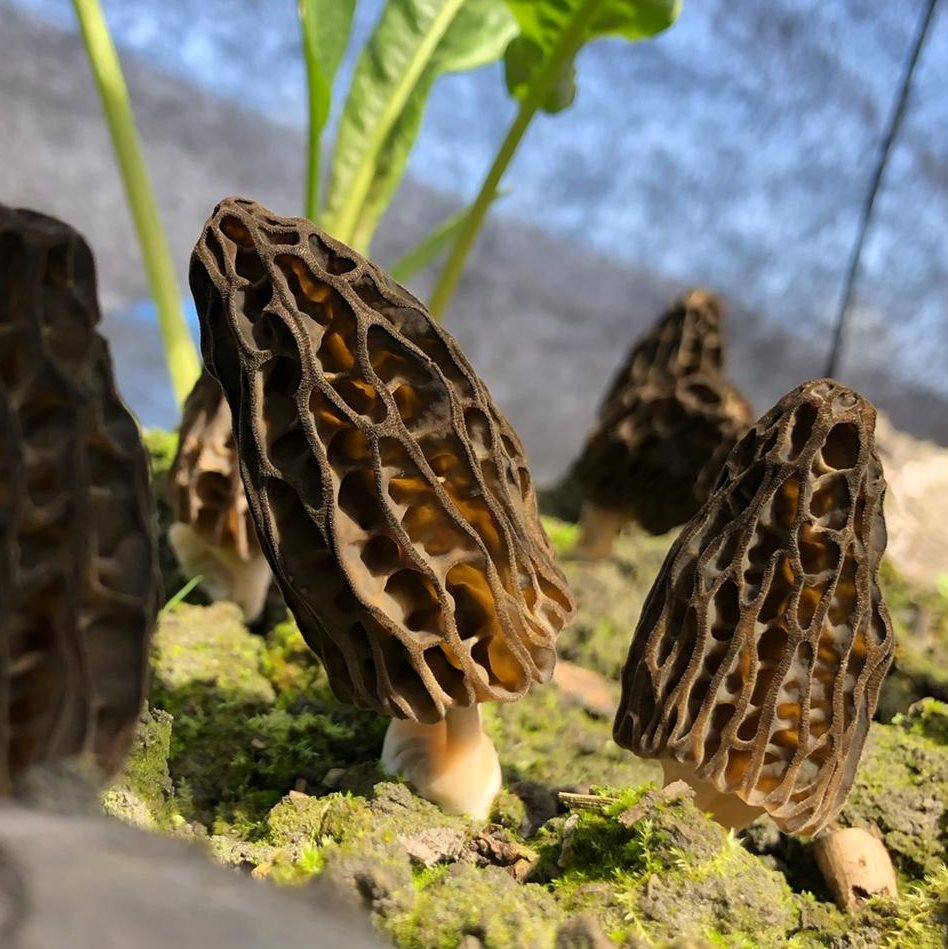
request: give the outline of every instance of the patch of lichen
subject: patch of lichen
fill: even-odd
[[[169,830],[174,826],[177,813],[168,765],[172,727],[172,716],[163,710],[150,708],[146,705],[140,714],[137,732],[122,773],[102,795],[102,805],[106,812],[136,826],[152,830]]]
[[[896,656],[891,670],[883,686],[879,704],[879,717],[884,721],[905,710],[913,703],[929,696],[948,702],[948,595],[942,590],[924,589],[903,578],[888,561],[883,561],[880,580],[893,622],[896,640]]]
[[[948,711],[943,703],[929,701],[920,704],[907,714],[899,717],[890,725],[873,724],[854,785],[840,818],[844,825],[878,827],[902,879],[917,880],[940,869],[948,850],[948,747],[937,740],[943,738]]]
[[[560,565],[566,576],[576,603],[574,616],[557,641],[557,651],[560,656],[601,674],[613,681],[618,681],[642,606],[674,538],[673,534],[653,537],[634,527],[627,528],[617,539],[613,556],[601,561],[571,560],[568,554],[577,533],[574,525],[547,517],[542,520],[560,555]]]

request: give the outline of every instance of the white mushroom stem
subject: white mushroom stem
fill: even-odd
[[[400,719],[393,720],[386,733],[380,762],[387,773],[402,775],[422,796],[438,804],[448,813],[465,813],[481,820],[488,816],[492,802],[501,787],[501,770],[493,742],[482,732],[479,706],[450,708],[441,722],[431,725]]]
[[[183,571],[190,576],[202,576],[201,585],[213,601],[226,600],[237,603],[241,608],[248,623],[258,619],[264,607],[272,576],[269,566],[262,552],[255,550],[248,560],[243,560],[235,551],[215,545],[199,535],[190,525],[175,523],[168,530],[168,540]]]
[[[759,816],[765,812],[764,808],[747,804],[736,794],[719,790],[712,784],[697,777],[691,766],[674,760],[661,760],[665,786],[680,780],[688,784],[695,792],[694,801],[696,807],[703,812],[709,813],[716,822],[729,829],[741,830],[748,826]]]
[[[863,828],[830,829],[813,840],[816,862],[838,906],[845,911],[853,911],[873,895],[898,896],[896,875],[890,856],[882,842]]]
[[[601,560],[612,556],[614,542],[620,531],[629,521],[629,517],[625,513],[599,507],[587,501],[582,506],[579,524],[579,537],[569,556],[577,559],[592,560]]]

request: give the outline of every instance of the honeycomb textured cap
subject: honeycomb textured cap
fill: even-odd
[[[687,521],[707,498],[728,452],[753,422],[753,410],[743,394],[723,377],[724,309],[716,294],[697,288],[683,295],[631,352],[611,384],[599,412],[598,422],[573,470],[588,500],[600,508],[624,512],[648,531],[657,535]]]
[[[201,320],[204,360],[221,384],[232,411],[245,488],[263,548],[305,638],[323,660],[338,698],[395,716],[434,723],[450,708],[490,699],[512,701],[553,672],[555,636],[571,613],[572,602],[537,516],[535,494],[520,442],[449,335],[433,322],[420,303],[373,264],[300,218],[279,218],[251,201],[232,197],[218,205],[193,252],[190,282]]]
[[[814,834],[837,814],[849,791],[894,645],[891,623],[880,593],[878,573],[887,538],[883,516],[884,476],[874,445],[875,408],[855,392],[832,380],[811,381],[790,392],[750,430],[729,455],[713,494],[677,538],[645,603],[622,676],[622,695],[614,731],[616,742],[642,756],[671,759],[692,766],[696,777],[767,811],[788,832]]]
[[[75,758],[94,761],[106,775],[118,771],[132,738],[144,693],[148,644],[157,608],[158,582],[153,503],[149,487],[146,457],[135,422],[115,392],[108,347],[95,328],[99,320],[93,258],[83,238],[67,225],[35,212],[0,208],[0,606],[0,793],[10,794],[30,767]]]
[[[169,474],[167,496],[176,521],[191,526],[198,535],[211,544],[230,551],[243,562],[249,562],[260,550],[241,479],[234,438],[230,408],[216,379],[204,370],[185,402],[179,433],[179,446]]]

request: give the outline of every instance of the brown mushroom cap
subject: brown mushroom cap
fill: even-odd
[[[169,531],[169,540],[183,568],[190,574],[204,576],[203,584],[212,598],[234,600],[240,604],[249,620],[256,619],[263,608],[270,580],[269,570],[259,545],[240,475],[229,406],[216,379],[204,370],[185,402],[180,428],[178,449],[169,474],[167,496],[176,520]]]
[[[549,678],[554,662],[554,638],[571,612],[571,600],[537,516],[535,496],[520,442],[449,335],[431,320],[421,303],[367,260],[300,218],[281,218],[248,200],[233,198],[218,205],[193,253],[190,280],[202,326],[202,346],[206,363],[221,384],[232,410],[243,479],[262,545],[304,636],[325,664],[338,698],[397,717],[435,723],[452,707],[521,697],[532,682]]]
[[[838,813],[851,786],[882,681],[893,656],[893,633],[877,580],[886,537],[882,506],[886,482],[873,443],[875,408],[855,392],[829,379],[808,382],[786,395],[731,451],[713,494],[677,538],[646,601],[623,672],[621,701],[614,728],[615,741],[641,756],[670,759],[677,777],[683,768],[721,793],[733,794],[748,805],[766,809],[784,831],[814,834]]]
[[[687,521],[707,497],[728,452],[753,421],[753,410],[744,396],[722,376],[724,307],[710,291],[696,289],[680,297],[647,336],[637,343],[613,381],[601,407],[598,422],[572,472],[589,503],[602,510],[623,512],[623,519],[634,520],[650,533],[661,534]]]
[[[70,757],[92,758],[107,775],[119,768],[132,738],[144,692],[148,643],[157,607],[158,580],[153,507],[145,455],[136,424],[115,392],[108,348],[96,329],[99,318],[92,253],[79,234],[63,223],[34,212],[0,207],[0,793],[7,794],[31,766]]]

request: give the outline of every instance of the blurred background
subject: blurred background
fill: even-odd
[[[580,53],[578,99],[568,111],[532,123],[445,321],[523,438],[538,481],[555,479],[579,448],[610,376],[628,348],[683,288],[702,284],[723,293],[729,309],[729,371],[762,412],[799,381],[824,374],[850,258],[883,138],[927,1],[685,0],[680,20],[666,33],[641,45],[599,40]],[[281,214],[302,214],[306,91],[294,0],[106,0],[103,5],[124,65],[162,215],[184,291],[190,250],[215,202],[229,193],[253,197]],[[84,232],[96,254],[105,322],[123,392],[145,425],[174,425],[175,412],[140,257],[102,113],[69,0],[0,0],[0,202],[56,214]],[[837,376],[871,398],[908,432],[948,443],[948,14],[936,8],[918,61],[903,121],[884,172],[864,245]],[[389,265],[448,214],[472,199],[514,112],[499,63],[476,72],[439,79],[403,187],[379,232],[372,256]],[[337,96],[347,88],[353,57],[378,17],[382,0],[359,0],[350,54],[336,83]],[[432,280],[423,274],[410,285],[424,299]]]

